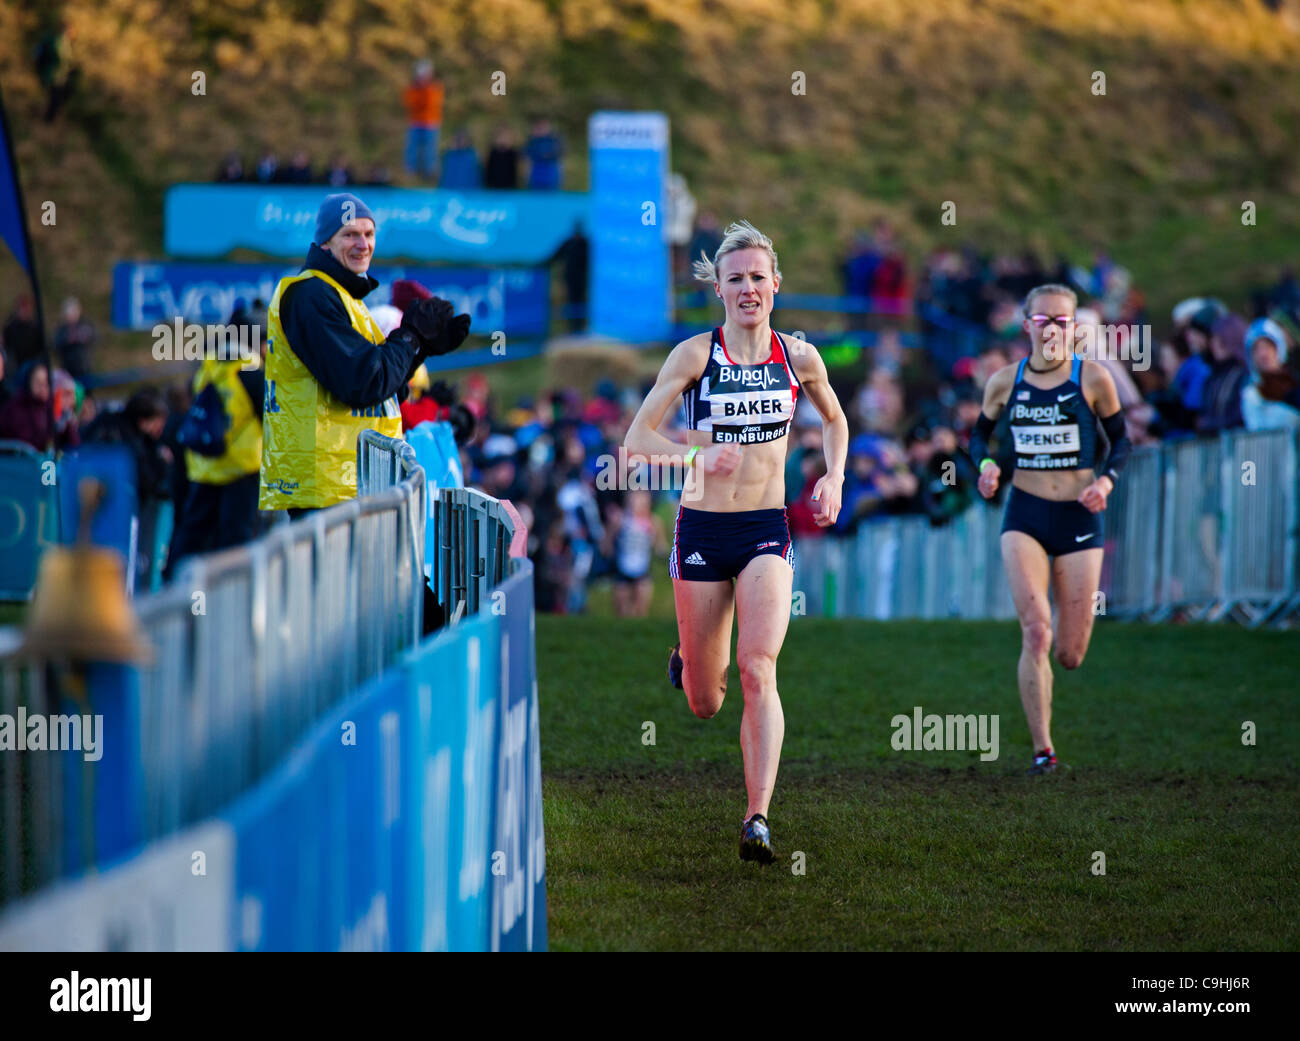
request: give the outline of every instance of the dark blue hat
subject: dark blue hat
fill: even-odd
[[[350,193],[338,193],[327,196],[320,206],[317,219],[314,242],[318,245],[323,245],[350,219],[367,218],[374,221],[373,214],[361,199]]]

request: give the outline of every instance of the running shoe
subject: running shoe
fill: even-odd
[[[741,859],[766,864],[774,862],[775,855],[771,845],[769,825],[764,815],[756,814],[743,823],[739,849]]]
[[[1058,765],[1057,758],[1051,749],[1044,749],[1034,756],[1032,765],[1027,771],[1027,776],[1039,776],[1056,772]]]
[[[679,690],[683,689],[682,675],[683,669],[683,662],[679,652],[680,642],[671,647],[668,668],[668,675],[672,686]]]

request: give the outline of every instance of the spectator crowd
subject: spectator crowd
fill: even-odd
[[[458,190],[486,189],[501,190],[560,190],[563,186],[564,141],[547,118],[536,119],[521,146],[518,132],[507,123],[497,123],[485,150],[475,143],[469,131],[459,127],[443,142],[444,84],[435,77],[433,61],[417,62],[411,79],[401,96],[407,124],[402,166],[412,183]],[[394,184],[390,168],[382,162],[371,163],[361,177],[343,153],[336,152],[321,166],[307,149],[299,148],[284,163],[274,148],[265,148],[250,165],[239,152],[230,152],[220,161],[215,179],[218,183],[319,184],[339,189],[349,186],[382,187]]]
[[[1019,305],[1030,286],[1060,280],[1079,292],[1078,333],[1095,332],[1104,324],[1146,324],[1146,301],[1125,270],[1101,254],[1086,268],[1062,263],[1046,269],[1030,255],[988,257],[971,250],[937,250],[928,257],[915,280],[887,226],[856,239],[844,262],[846,288],[879,304],[888,315],[856,362],[828,369],[852,429],[840,518],[831,530],[816,527],[810,495],[824,468],[821,421],[806,399],[799,401],[789,438],[786,485],[791,531],[800,539],[850,533],[881,518],[916,515],[943,526],[977,500],[975,470],[966,449],[990,375],[1029,353],[1019,322]],[[466,484],[513,501],[527,522],[540,610],[572,613],[584,611],[592,581],[609,580],[618,612],[643,614],[650,603],[652,556],[667,546],[665,520],[678,492],[652,479],[639,490],[620,490],[627,482],[602,481],[650,384],[619,387],[606,379],[587,397],[570,388],[552,388],[505,406],[494,399],[485,376],[475,373],[453,387],[418,370],[401,408],[406,429],[428,420],[448,420],[456,435]],[[1144,353],[1099,356],[1116,381],[1129,437],[1137,445],[1217,434],[1231,429],[1300,429],[1300,391],[1293,350],[1300,324],[1300,284],[1290,270],[1253,295],[1248,317],[1212,297],[1190,297],[1172,309],[1168,334]],[[21,295],[4,325],[0,354],[0,437],[63,450],[98,441],[124,443],[136,457],[142,511],[170,498],[180,531],[191,492],[178,432],[193,403],[190,383],[138,389],[123,405],[99,407],[92,391],[96,332],[75,298],[64,301],[53,337],[54,372],[47,370],[31,297]],[[978,345],[953,357],[928,348],[926,313],[979,332]],[[381,326],[401,320],[402,309],[428,291],[414,282],[398,282],[390,303],[370,305]],[[906,347],[896,314],[912,308],[923,332],[916,347]],[[717,221],[702,213],[689,248],[709,250]],[[231,318],[266,327],[258,301]]]

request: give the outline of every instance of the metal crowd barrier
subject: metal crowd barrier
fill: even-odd
[[[382,490],[370,490],[379,478],[364,444],[358,448],[361,497],[300,518],[247,545],[187,560],[170,586],[134,601],[142,630],[156,650],[154,663],[138,668],[140,753],[142,774],[141,840],[151,841],[215,813],[279,763],[324,711],[362,684],[391,666],[422,634],[426,497],[424,474],[408,445],[398,441]],[[0,755],[0,847],[0,903],[54,880],[66,869],[58,760],[46,755]],[[54,712],[45,668],[0,659],[0,712]]]
[[[1175,616],[1206,620],[1235,619],[1251,626],[1286,622],[1300,614],[1300,432],[1236,430],[1212,439],[1177,441],[1137,449],[1108,503],[1102,581],[1106,615],[1159,622]],[[807,614],[874,618],[1013,618],[1014,610],[1000,556],[1001,510],[978,502],[947,526],[933,529],[924,517],[890,518],[865,524],[852,536],[802,538],[797,543],[794,589],[804,595]]]
[[[438,602],[453,620],[476,613],[493,590],[509,576],[509,551],[516,525],[501,501],[474,489],[456,488],[429,489],[427,521],[433,538],[430,584]],[[363,431],[359,448],[359,493],[373,493],[389,486],[398,477],[398,461],[409,458],[414,466],[414,452],[404,441],[388,438],[373,431]]]

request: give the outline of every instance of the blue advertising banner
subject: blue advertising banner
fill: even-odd
[[[375,215],[378,255],[418,260],[529,265],[545,263],[571,233],[576,221],[587,221],[589,202],[587,194],[543,191],[459,191],[423,189],[355,187],[354,191]],[[239,247],[289,259],[304,256],[312,240],[318,208],[325,197],[337,190],[327,186],[219,184],[182,184],[169,187],[165,201],[165,251],[177,257],[221,257]]]
[[[592,196],[589,235],[591,246],[590,331],[634,343],[667,338],[671,328],[672,308],[669,243],[667,237],[667,182],[669,170],[669,129],[666,115],[652,112],[596,112],[588,120]]]
[[[270,301],[279,279],[299,272],[302,262],[289,264],[179,263],[161,262],[119,262],[114,266],[113,325],[118,328],[147,330],[180,317],[192,323],[209,324],[225,323],[232,314],[236,299]],[[453,304],[457,311],[471,314],[473,332],[486,335],[499,330],[509,336],[542,336],[549,330],[549,271],[536,268],[448,268],[378,265],[369,271],[381,284],[365,299],[370,306],[390,302],[393,281],[411,278]]]
[[[413,934],[407,937],[408,950],[439,951],[482,951],[488,949],[495,776],[498,744],[500,623],[498,618],[480,614],[438,635],[408,656],[410,743],[409,803],[423,808],[410,849],[407,884],[413,900],[408,918]]]
[[[402,791],[403,748],[401,731],[406,690],[405,675],[399,669],[373,680],[314,727],[309,738],[278,770],[223,815],[235,833],[235,896],[231,927],[235,951],[373,951],[401,949],[407,909],[403,852],[411,824]]]
[[[52,458],[32,452],[0,453],[0,600],[27,600],[35,584],[40,556],[46,546],[58,542],[57,472]]]
[[[492,877],[492,951],[545,951],[547,942],[546,919],[545,855],[540,762],[539,706],[535,676],[533,573],[531,564],[526,562],[492,594],[491,612],[500,614],[502,626],[500,646],[502,676],[501,735],[498,750],[495,844]]]

